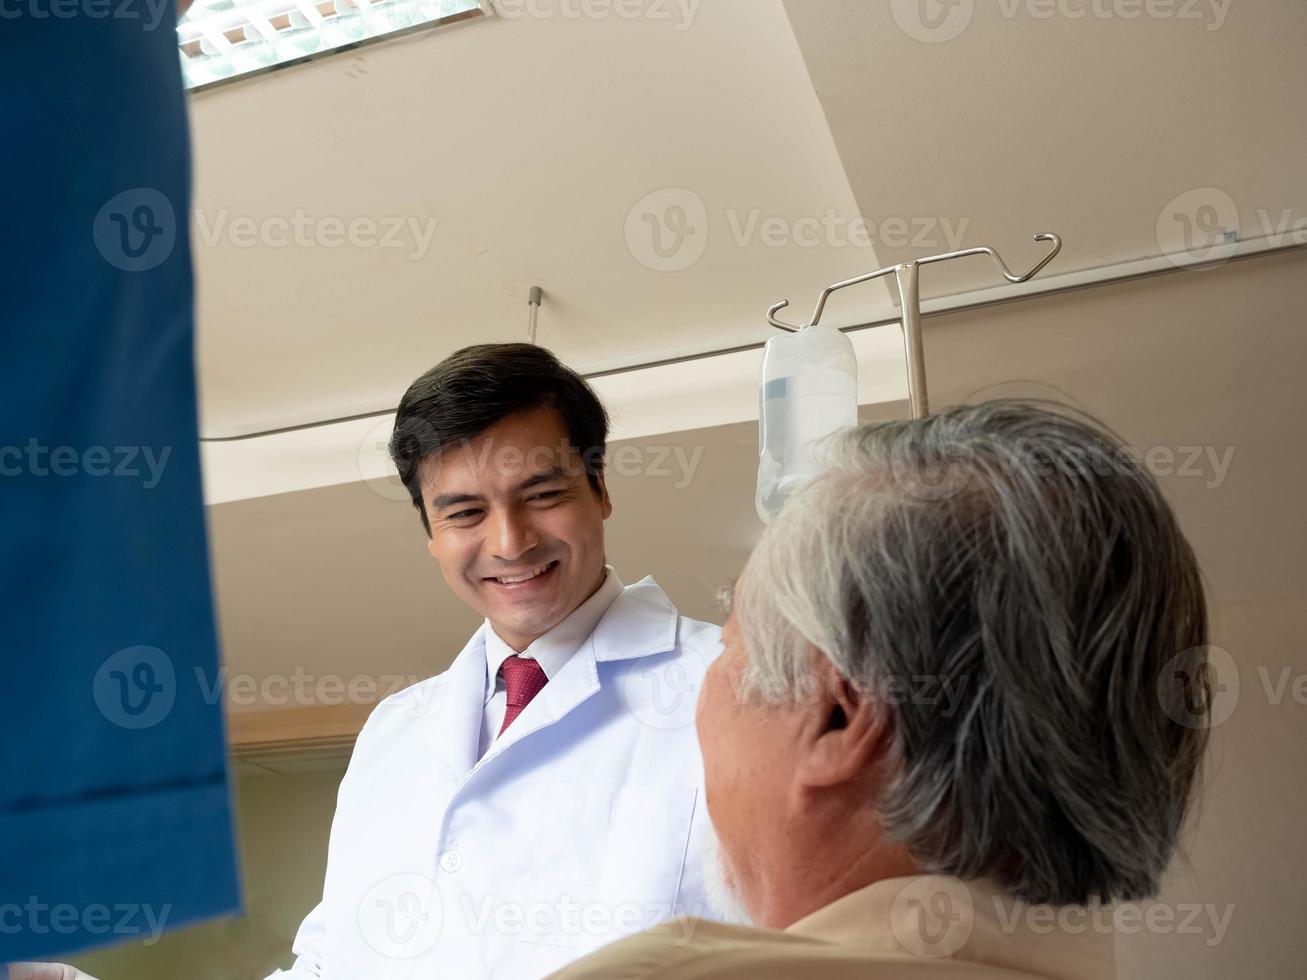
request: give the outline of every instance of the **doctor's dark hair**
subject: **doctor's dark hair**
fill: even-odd
[[[764,534],[740,580],[738,619],[747,652],[745,690],[778,693],[781,703],[797,698],[815,657],[824,656],[887,723],[886,780],[874,804],[882,827],[927,873],[994,879],[1030,903],[1071,904],[1152,896],[1177,844],[1198,778],[1212,713],[1206,603],[1195,557],[1155,480],[1138,465],[1138,456],[1091,420],[1039,403],[999,401],[947,409],[926,419],[859,426],[830,443],[830,469],[792,498]]]
[[[571,446],[578,452],[593,491],[600,495],[609,424],[608,414],[593,390],[581,376],[561,363],[553,353],[536,345],[524,343],[479,344],[458,350],[413,382],[401,400],[389,446],[390,455],[428,534],[431,529],[422,499],[420,465],[423,460],[457,444],[475,438],[508,416],[544,407],[557,410]]]

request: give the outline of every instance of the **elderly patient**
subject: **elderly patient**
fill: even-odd
[[[699,699],[698,721],[720,886],[754,928],[685,919],[612,945],[556,975],[571,980],[641,978],[1100,978],[1113,976],[1112,902],[1153,895],[1182,828],[1206,738],[1206,608],[1195,559],[1155,483],[1114,439],[1086,421],[1023,402],[997,402],[950,410],[925,420],[863,426],[836,444],[832,469],[794,498],[762,537],[737,586],[723,653],[710,670]]]

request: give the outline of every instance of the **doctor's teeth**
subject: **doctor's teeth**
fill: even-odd
[[[496,580],[502,584],[515,584],[533,579],[549,569],[553,563],[548,563],[537,568],[525,575],[516,577],[498,577]]]

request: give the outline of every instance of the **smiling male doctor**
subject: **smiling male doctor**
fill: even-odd
[[[693,713],[702,672],[721,649],[718,627],[683,618],[651,577],[626,587],[605,561],[604,522],[613,510],[602,472],[609,418],[589,386],[545,349],[521,343],[464,348],[418,379],[400,403],[390,451],[428,534],[428,548],[453,592],[486,619],[447,671],[382,701],[362,729],[340,789],[331,835],[323,899],[302,924],[293,948],[298,960],[284,977],[346,980],[404,977],[525,979],[544,976],[601,945],[675,916],[707,913],[698,855],[706,814]]]

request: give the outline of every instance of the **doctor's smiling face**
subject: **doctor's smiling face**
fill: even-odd
[[[613,511],[602,475],[591,477],[583,467],[581,454],[571,444],[560,412],[547,405],[510,415],[479,434],[424,459],[417,470],[430,534],[428,546],[450,588],[465,602],[487,618],[504,641],[519,652],[565,618],[599,588],[604,578],[604,522]]]

